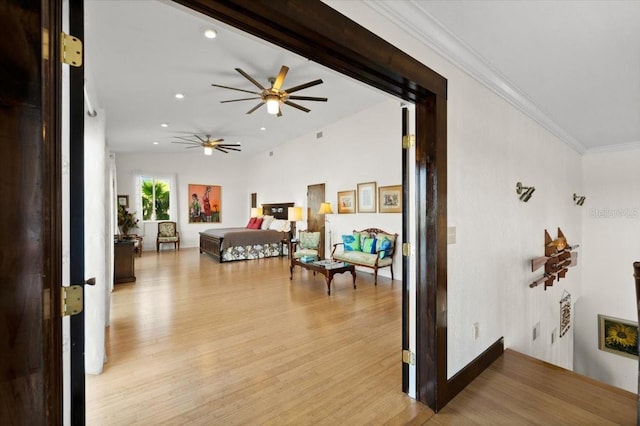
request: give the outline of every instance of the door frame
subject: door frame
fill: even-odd
[[[431,69],[323,3],[300,0],[286,0],[275,2],[249,2],[238,0],[221,2],[213,0],[173,0],[178,3],[298,54],[416,105],[416,202],[419,208],[417,241],[413,242],[417,259],[417,398],[437,412],[453,396],[448,394],[446,322],[447,258],[447,80]]]

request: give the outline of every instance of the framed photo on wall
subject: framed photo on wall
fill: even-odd
[[[377,209],[376,201],[377,194],[376,187],[376,182],[369,182],[365,183],[361,183],[357,184],[357,197],[358,213],[376,213],[376,207]]]
[[[221,223],[221,186],[196,184],[188,184],[189,208],[189,223],[198,223],[200,222]]]
[[[338,206],[338,213],[343,214],[356,213],[356,190],[349,190],[347,191],[342,191],[338,192],[337,200]]]
[[[396,185],[394,186],[389,186],[379,187],[378,199],[379,205],[378,211],[381,213],[402,213],[402,185]]]
[[[128,195],[117,195],[117,201],[118,205],[124,207],[124,208],[128,208],[129,206],[129,199]]]
[[[609,352],[634,359],[638,359],[638,347],[637,343],[638,335],[638,323],[631,321],[620,319],[599,314],[598,317],[598,346],[600,350]]]

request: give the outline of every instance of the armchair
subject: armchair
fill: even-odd
[[[301,259],[304,261],[303,257],[308,258],[315,257],[314,261],[318,259],[318,250],[320,242],[320,232],[299,231],[299,241],[292,241],[292,255],[294,259]]]
[[[177,232],[176,222],[170,221],[163,222],[158,222],[158,231],[156,243],[158,253],[159,251],[160,244],[165,243],[174,243],[174,249],[179,250],[180,242],[180,238],[178,230]]]

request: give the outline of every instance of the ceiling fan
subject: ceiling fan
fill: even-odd
[[[190,145],[186,147],[186,149],[204,147],[204,155],[212,155],[214,149],[222,152],[226,154],[229,151],[241,151],[239,143],[231,143],[229,144],[221,143],[225,140],[221,138],[220,139],[212,140],[210,135],[205,135],[204,138],[194,133],[193,138],[177,136],[175,137],[182,140],[180,141],[174,141],[171,143]]]
[[[303,101],[317,101],[326,102],[327,98],[322,97],[300,96],[290,95],[292,93],[323,83],[321,79],[314,80],[309,82],[286,89],[281,89],[289,68],[283,64],[276,78],[269,78],[271,86],[266,88],[248,74],[238,67],[234,69],[261,90],[259,92],[230,87],[216,84],[212,84],[212,86],[258,95],[253,97],[220,101],[224,103],[260,99],[261,102],[247,112],[249,115],[266,103],[268,112],[279,117],[282,116],[281,104],[285,104],[308,113],[310,110],[303,106],[293,102],[290,100]]]

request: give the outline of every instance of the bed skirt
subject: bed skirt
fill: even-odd
[[[222,238],[204,233],[200,233],[200,253],[208,253],[220,262],[257,259],[271,257],[283,256],[283,243],[270,243],[231,247],[221,249],[223,240]]]

